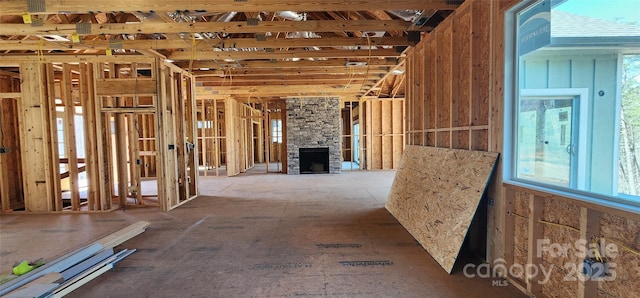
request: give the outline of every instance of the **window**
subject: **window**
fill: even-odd
[[[282,120],[280,119],[274,119],[271,121],[272,141],[274,143],[282,143]]]
[[[506,52],[506,97],[505,108],[514,111],[506,114],[505,157],[505,180],[553,191],[574,193],[579,196],[640,207],[640,16],[630,13],[623,0],[596,1],[564,0],[524,1],[507,14],[507,40],[512,46]]]

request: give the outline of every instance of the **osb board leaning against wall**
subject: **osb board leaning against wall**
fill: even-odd
[[[451,272],[479,203],[494,167],[499,153],[416,146],[407,146],[396,174],[387,203],[386,208],[412,235],[449,274]]]

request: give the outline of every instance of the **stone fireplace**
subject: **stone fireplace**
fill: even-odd
[[[300,174],[314,174],[329,173],[329,148],[325,147],[320,147],[316,148],[299,148],[299,164]]]
[[[286,103],[286,111],[287,115],[286,122],[287,154],[288,174],[296,174],[307,173],[311,174],[320,173],[341,173],[340,143],[341,123],[339,98],[321,98],[287,98]]]

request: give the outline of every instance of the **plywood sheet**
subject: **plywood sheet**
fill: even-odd
[[[395,217],[447,272],[451,272],[479,203],[495,164],[498,153],[415,146],[406,146],[385,208]]]

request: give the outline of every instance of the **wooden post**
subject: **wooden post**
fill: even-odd
[[[214,114],[213,118],[214,136],[214,158],[216,170],[216,176],[220,176],[219,170],[221,165],[220,154],[220,147],[219,132],[220,126],[218,114],[218,100],[214,98],[213,102]]]
[[[507,187],[505,190],[505,194],[504,198],[505,202],[505,207],[503,211],[505,213],[504,217],[505,219],[503,227],[495,227],[495,229],[504,229],[503,237],[502,241],[503,243],[504,253],[503,257],[507,268],[513,265],[514,259],[515,221],[515,214],[514,216],[515,208],[515,200],[516,192],[513,187]],[[508,272],[502,272],[504,278],[508,277]]]
[[[269,164],[271,160],[271,146],[272,142],[271,129],[271,113],[268,107],[273,103],[268,102],[263,105],[263,116],[264,122],[263,126],[264,134],[264,142],[266,170],[268,174],[270,165]]]
[[[543,218],[544,198],[531,194],[529,196],[529,207],[528,230],[528,255],[527,264],[536,266],[539,269],[542,262],[542,252],[538,251],[537,241],[544,239],[544,228],[542,224],[537,221]],[[542,297],[542,288],[539,282],[542,278],[542,274],[538,274],[533,276],[526,276],[527,291],[537,297]]]
[[[38,61],[21,63],[20,70],[22,84],[21,88],[22,98],[18,102],[20,111],[18,115],[19,121],[24,188],[25,194],[25,210],[32,212],[47,212],[55,209],[50,199],[53,195],[52,190],[52,174],[54,170],[51,164],[53,160],[48,144],[50,137],[48,115],[48,104],[45,98],[43,65]]]
[[[176,72],[172,69],[168,70],[173,73],[173,76],[171,82],[173,90],[171,99],[172,103],[175,108],[173,116],[173,122],[175,126],[175,135],[174,139],[177,157],[178,185],[179,195],[176,202],[171,206],[173,207],[188,198],[188,181],[186,170],[187,165],[186,154],[186,140],[187,142],[185,131],[185,104],[184,91],[182,83],[183,74],[180,72]]]
[[[65,150],[65,154],[68,160],[67,167],[69,174],[70,184],[71,204],[72,210],[80,210],[80,198],[78,180],[78,161],[76,145],[75,128],[75,108],[72,95],[72,83],[71,70],[69,64],[65,63],[63,65],[63,75],[61,83],[60,81],[62,99],[64,106],[64,128]]]
[[[190,143],[192,147],[187,149],[188,156],[187,157],[188,161],[186,165],[188,169],[188,198],[190,199],[195,197],[198,193],[198,170],[199,166],[198,153],[199,152],[197,144],[197,124],[196,101],[194,83],[194,78],[188,74],[183,77],[185,86],[184,94],[185,96],[185,106],[184,121],[186,124],[186,140]]]
[[[177,205],[179,196],[178,185],[178,170],[177,147],[175,133],[176,124],[174,123],[175,101],[174,96],[173,73],[170,68],[165,65],[159,65],[159,74],[160,94],[158,99],[156,123],[158,134],[158,147],[157,156],[159,160],[158,179],[159,177],[158,187],[159,202],[162,211],[168,211]]]
[[[45,64],[46,96],[43,100],[48,108],[46,111],[48,122],[48,131],[50,135],[47,141],[48,152],[50,152],[51,159],[50,160],[52,168],[48,174],[51,179],[52,188],[51,193],[52,197],[51,198],[53,209],[50,211],[59,211],[63,210],[63,205],[61,193],[61,183],[59,165],[59,157],[60,153],[57,144],[58,140],[57,125],[56,97],[55,78],[53,65],[49,63]]]
[[[139,133],[140,130],[139,115],[132,113],[127,115],[128,119],[129,144],[130,148],[129,151],[130,155],[129,159],[130,161],[129,165],[130,169],[131,185],[135,191],[134,195],[135,195],[136,202],[139,206],[143,204],[142,198],[141,171],[142,161],[140,156]],[[133,99],[137,98],[137,96]]]
[[[85,151],[84,152],[86,173],[88,178],[87,203],[88,210],[96,210],[95,200],[97,194],[96,189],[99,182],[96,178],[95,147],[95,140],[96,138],[94,128],[95,124],[94,101],[90,96],[90,91],[89,84],[91,84],[93,79],[90,74],[87,63],[79,63],[79,93],[80,104],[82,109],[84,132]]]
[[[108,164],[110,159],[109,154],[110,150],[109,145],[110,133],[103,128],[111,126],[108,117],[101,111],[103,104],[103,97],[98,97],[95,88],[92,88],[93,96],[95,100],[94,110],[95,120],[96,148],[98,153],[96,158],[97,162],[96,175],[99,182],[96,186],[98,188],[98,200],[97,204],[100,210],[109,210],[112,206],[112,188],[111,171]],[[93,65],[94,79],[101,78],[104,76],[103,63],[96,63]]]
[[[206,115],[208,108],[207,110],[205,99],[200,99],[201,104],[200,121],[201,123],[199,143],[201,149],[201,153],[200,155],[202,160],[202,164],[204,167],[204,171],[203,175],[208,177],[208,168],[209,168],[207,156],[207,144],[208,140],[207,135],[208,130],[207,119]]]
[[[592,237],[599,237],[600,233],[600,226],[601,212],[591,209],[585,207],[581,207],[580,216],[580,239],[585,239],[589,245],[591,242]],[[578,287],[578,298],[593,298],[598,297],[598,282],[590,279],[582,282],[579,278]]]
[[[234,116],[236,111],[234,101],[232,98],[225,98],[225,111],[226,149],[226,162],[227,176],[234,176],[240,173],[237,169],[237,149],[235,139],[235,135],[236,131],[234,129],[235,125]]]

